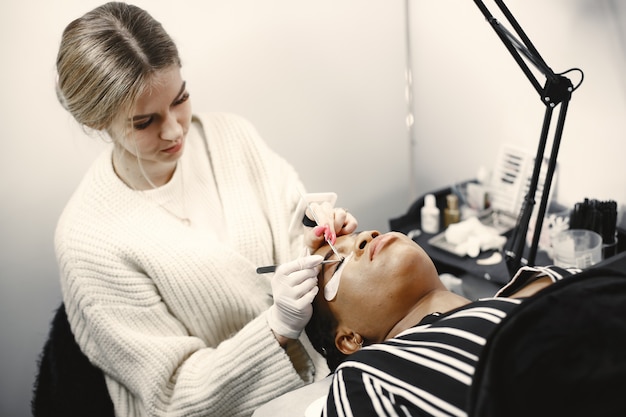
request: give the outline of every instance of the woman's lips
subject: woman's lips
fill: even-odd
[[[182,148],[183,144],[183,141],[180,141],[171,147],[163,150],[163,152],[169,153],[172,154],[179,152]]]
[[[373,260],[376,255],[380,252],[385,245],[395,238],[393,235],[380,235],[375,238],[369,243],[369,250],[370,260]]]

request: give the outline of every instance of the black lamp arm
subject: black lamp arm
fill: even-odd
[[[572,93],[575,89],[569,79],[561,74],[555,74],[543,59],[517,21],[502,0],[494,0],[519,37],[519,39],[498,22],[481,0],[473,0],[538,93],[542,102],[546,107],[543,124],[533,170],[528,191],[519,214],[517,224],[508,242],[505,251],[509,273],[514,274],[521,265],[524,248],[528,227],[535,203],[535,196],[542,167],[553,110],[560,103],[559,116],[552,144],[551,154],[548,163],[541,200],[535,224],[535,231],[526,264],[534,265],[540,233],[542,226],[554,173],[567,110]],[[522,55],[536,67],[546,78],[545,84],[542,86],[528,66]]]

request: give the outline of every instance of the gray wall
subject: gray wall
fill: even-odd
[[[286,0],[227,0],[183,1],[142,0],[135,3],[148,9],[162,23],[179,44],[194,107],[199,110],[236,112],[249,118],[272,146],[296,166],[310,191],[334,190],[340,195],[338,204],[349,208],[360,220],[361,228],[387,230],[387,220],[404,212],[416,194],[474,176],[479,166],[492,166],[501,143],[512,143],[535,152],[543,111],[537,96],[470,0],[412,1],[410,14],[415,106],[415,147],[410,146],[406,126],[404,0],[320,0],[313,2]],[[61,32],[69,21],[101,3],[92,0],[4,2],[0,6],[0,90],[3,94],[0,117],[4,147],[0,153],[2,209],[0,219],[0,416],[27,416],[37,357],[45,340],[52,311],[61,301],[52,241],[55,222],[80,177],[102,146],[101,138],[86,136],[59,106],[54,95],[54,61]],[[585,81],[572,100],[559,160],[558,199],[568,205],[586,197],[617,200],[623,209],[626,199],[624,149],[626,98],[624,36],[625,6],[610,0],[510,0],[508,4],[549,64],[558,72],[577,66],[585,70]],[[409,178],[412,163],[416,177]]]

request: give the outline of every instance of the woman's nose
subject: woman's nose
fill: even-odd
[[[171,141],[175,141],[182,137],[183,132],[183,128],[173,113],[168,113],[162,125],[160,139]]]
[[[370,242],[375,238],[380,235],[380,232],[373,230],[375,231],[370,231],[362,232],[358,235],[355,241],[355,247],[354,249],[356,253],[360,255],[366,248],[368,243]]]

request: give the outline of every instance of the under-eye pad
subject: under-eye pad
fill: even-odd
[[[346,264],[353,256],[355,252],[351,252],[341,263],[341,264],[334,273],[324,288],[324,296],[325,300],[329,301],[333,300],[336,296],[338,290],[341,277],[344,268]]]

